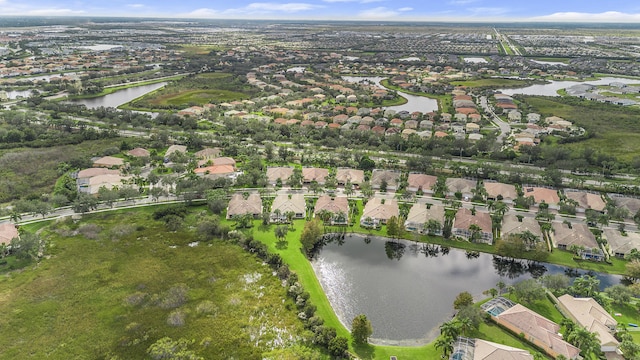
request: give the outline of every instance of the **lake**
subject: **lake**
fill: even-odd
[[[88,108],[93,109],[101,107],[111,107],[116,108],[150,92],[154,91],[163,87],[168,83],[166,82],[161,82],[159,83],[137,86],[119,90],[107,95],[95,98],[88,99],[70,100],[70,102],[78,104],[83,104]]]
[[[418,111],[424,113],[435,111],[438,111],[438,104],[437,100],[421,96],[412,95],[401,91],[397,91],[400,95],[408,100],[408,102],[402,105],[384,107],[384,109],[391,109],[397,111],[407,111],[411,112]],[[384,77],[379,77],[371,76],[367,77],[351,76],[342,76],[342,79],[348,82],[355,83],[363,81],[367,81],[372,83],[383,89],[387,89],[379,83],[386,78]]]
[[[497,89],[496,91],[498,91],[508,95],[521,94],[526,95],[549,96],[559,96],[557,93],[558,90],[565,89],[578,84],[607,85],[613,82],[620,82],[626,84],[636,84],[640,82],[640,79],[634,79],[615,77],[606,77],[596,80],[580,82],[578,81],[551,81],[546,84],[537,84],[522,88]]]
[[[507,259],[481,253],[475,258],[468,258],[465,250],[451,249],[444,255],[436,245],[419,244],[408,241],[389,241],[385,238],[371,236],[369,244],[365,242],[366,235],[347,234],[341,245],[334,241],[323,248],[311,264],[334,310],[343,324],[349,329],[352,319],[360,313],[366,314],[373,326],[372,342],[380,344],[414,346],[425,344],[433,340],[439,333],[439,324],[452,318],[453,312],[452,304],[459,292],[468,291],[477,299],[483,298],[482,292],[494,287],[501,280],[508,284],[532,277],[532,273],[537,275],[563,273],[569,268],[550,264],[533,264],[526,261]],[[595,274],[600,278],[602,288],[619,283],[620,275]]]

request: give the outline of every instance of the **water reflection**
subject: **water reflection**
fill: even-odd
[[[484,291],[494,287],[500,280],[509,285],[526,278],[536,278],[548,274],[563,274],[568,272],[573,276],[583,275],[585,271],[575,271],[561,266],[524,260],[512,259],[428,244],[363,235],[342,233],[334,236],[327,236],[325,245],[319,249],[312,264],[321,284],[340,320],[349,328],[351,321],[357,314],[364,313],[371,320],[374,330],[373,338],[375,342],[388,344],[417,345],[431,341],[438,335],[438,325],[452,316],[452,304],[458,293],[468,291],[480,299]],[[594,274],[600,279],[602,288],[620,282],[620,276],[601,274]]]

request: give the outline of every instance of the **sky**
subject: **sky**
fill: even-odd
[[[268,0],[264,1],[240,0],[183,0],[177,1],[155,0],[110,0],[94,1],[72,0],[0,0],[0,15],[27,16],[116,16],[229,19],[280,19],[303,20],[365,20],[388,21],[447,21],[455,22],[510,21],[593,22],[640,22],[640,2],[633,0],[609,0],[605,1],[587,0],[508,0]]]

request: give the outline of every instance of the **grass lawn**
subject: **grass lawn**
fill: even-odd
[[[474,80],[454,81],[450,83],[455,86],[480,87],[523,87],[529,85],[531,81],[511,79],[495,78],[491,78],[489,79],[478,79]]]
[[[148,347],[162,337],[192,341],[187,348],[205,359],[262,359],[273,349],[288,348],[295,345],[304,331],[292,301],[288,299],[279,279],[273,276],[271,269],[236,245],[218,241],[188,245],[198,239],[190,228],[200,221],[201,212],[196,209],[187,217],[183,230],[171,232],[160,222],[152,220],[150,214],[159,207],[88,215],[79,223],[68,221],[55,223],[41,232],[50,242],[49,256],[37,265],[0,278],[0,328],[13,330],[3,332],[0,342],[2,359],[46,358],[55,359],[145,359]]]
[[[185,90],[177,93],[158,96],[150,102],[155,105],[189,105],[194,104],[201,105],[214,102],[235,100],[247,98],[247,95],[242,93],[226,90]]]
[[[603,104],[586,101],[580,101],[574,98],[559,98],[522,96],[522,99],[536,112],[540,113],[544,117],[553,115],[558,116],[586,129],[593,137],[582,141],[560,145],[574,151],[574,157],[579,157],[580,151],[584,148],[592,148],[607,154],[616,156],[619,161],[630,162],[640,151],[640,123],[636,120],[640,114],[639,109],[608,104]]]
[[[637,324],[640,325],[640,312],[638,309],[638,303],[637,301],[633,304],[628,304],[622,305],[612,304],[611,307],[612,311],[612,315],[618,322],[618,324],[627,326],[636,343],[640,343],[640,329],[628,326],[629,323]],[[615,316],[616,313],[621,314],[621,316]]]

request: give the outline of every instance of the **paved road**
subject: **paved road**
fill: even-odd
[[[492,121],[498,126],[500,130],[500,134],[497,138],[497,142],[502,144],[504,139],[510,135],[511,129],[510,125],[502,120],[499,116],[497,116],[489,104],[487,98],[484,96],[480,96],[480,106],[484,109],[485,113],[489,115]]]

